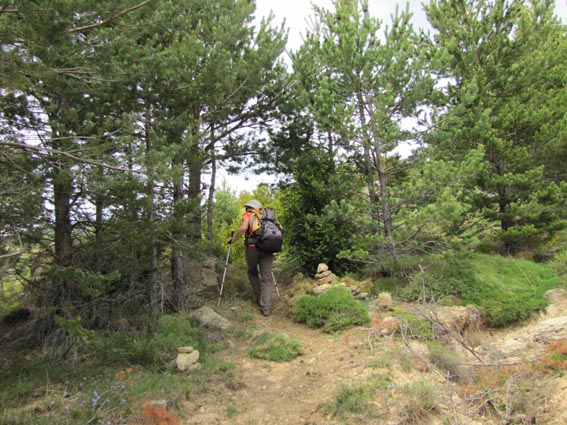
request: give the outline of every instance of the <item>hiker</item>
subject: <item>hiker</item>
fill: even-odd
[[[273,253],[260,250],[256,247],[252,232],[250,225],[250,220],[255,210],[260,210],[262,207],[261,203],[256,200],[251,200],[245,204],[246,211],[242,219],[242,223],[240,227],[233,236],[228,238],[227,242],[230,244],[237,240],[243,235],[245,235],[245,256],[248,268],[247,273],[254,292],[255,301],[264,316],[269,316],[271,313],[273,285],[272,269],[274,257]]]

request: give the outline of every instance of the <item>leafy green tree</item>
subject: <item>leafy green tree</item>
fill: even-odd
[[[384,27],[382,39],[382,22],[370,15],[367,1],[355,2],[336,0],[334,11],[317,10],[321,26],[318,33],[308,37],[312,52],[315,52],[315,69],[319,70],[313,101],[314,116],[323,131],[341,134],[343,148],[353,152],[365,175],[371,209],[378,225],[375,230],[389,239],[393,233],[393,209],[389,179],[393,171],[388,166],[387,159],[401,143],[412,135],[402,127],[402,118],[417,115],[418,107],[425,97],[426,91],[431,89],[431,79],[424,73],[421,41],[413,29],[410,20],[411,14],[407,11],[394,14],[391,26]]]
[[[247,139],[240,134],[247,127],[261,120],[272,100],[271,93],[278,87],[284,68],[276,62],[283,49],[285,40],[282,33],[272,29],[265,20],[256,33],[252,25],[253,7],[247,1],[193,1],[191,9],[185,10],[180,1],[172,1],[156,5],[157,13],[147,8],[148,18],[152,24],[144,37],[157,39],[159,54],[143,55],[140,82],[137,87],[144,87],[144,96],[152,107],[153,119],[157,124],[152,126],[155,156],[171,166],[161,169],[163,182],[172,190],[171,225],[167,231],[173,247],[171,260],[173,279],[178,301],[182,305],[185,280],[183,255],[201,242],[202,195],[204,188],[203,175],[210,166],[212,178],[209,188],[209,210],[207,218],[207,230],[210,245],[213,231],[212,201],[214,197],[216,168],[224,162],[239,158],[248,149]],[[170,25],[177,30],[170,33],[160,30]],[[146,45],[149,53],[155,49],[154,44]],[[156,78],[147,78],[147,70]]]
[[[446,78],[447,110],[438,116],[433,133],[427,137],[427,142],[434,147],[437,158],[461,161],[470,152],[482,145],[484,152],[484,163],[478,169],[475,183],[469,190],[474,193],[473,208],[480,212],[489,223],[496,222],[500,228],[499,235],[507,251],[515,251],[528,241],[534,242],[541,236],[552,233],[562,226],[561,222],[564,218],[565,194],[564,171],[559,171],[552,157],[561,157],[564,147],[564,129],[559,123],[564,121],[565,112],[564,93],[565,46],[565,31],[553,14],[553,1],[535,1],[528,5],[521,1],[469,1],[457,2],[441,0],[432,2],[426,8],[428,18],[436,31],[435,42],[444,67],[438,67],[439,76]],[[555,165],[549,168],[548,161]]]
[[[53,212],[54,265],[57,269],[50,284],[46,286],[48,295],[41,299],[42,303],[64,305],[85,293],[76,275],[59,272],[77,265],[74,238],[87,234],[90,223],[86,209],[86,182],[90,173],[101,165],[117,170],[128,171],[112,154],[121,151],[119,138],[109,136],[117,127],[106,122],[111,110],[104,102],[103,92],[110,92],[106,79],[100,71],[99,64],[103,62],[97,47],[104,40],[97,37],[97,31],[129,8],[128,2],[100,2],[95,5],[82,1],[70,1],[42,6],[32,1],[7,2],[0,15],[0,38],[2,42],[2,76],[8,95],[2,111],[10,111],[8,126],[16,124],[20,132],[16,140],[3,133],[2,144],[28,152],[28,166],[44,171],[46,185],[34,200],[39,205],[47,204]],[[28,228],[34,228],[33,222],[28,222]]]
[[[82,297],[93,307],[96,299],[87,293],[74,268],[83,270],[110,292],[117,290],[116,279],[130,283],[119,290],[131,293],[126,302],[136,302],[140,283],[149,282],[144,291],[150,306],[157,303],[151,294],[164,285],[157,273],[163,253],[170,252],[171,277],[175,298],[166,302],[174,309],[186,306],[184,259],[201,251],[194,249],[201,241],[203,174],[209,166],[241,156],[247,149],[247,139],[235,133],[264,119],[285,73],[278,59],[285,42],[284,34],[264,20],[257,31],[252,24],[254,6],[245,0],[193,1],[151,1],[90,2],[72,0],[41,6],[28,1],[8,2],[0,12],[1,76],[8,94],[3,99],[2,146],[21,150],[27,166],[46,181],[39,179],[32,203],[53,205],[55,259],[48,299],[59,306]],[[10,132],[18,124],[23,136],[16,140]],[[9,170],[8,155],[4,155],[1,170]],[[104,277],[105,273],[113,276],[112,288]],[[37,145],[29,135],[32,131],[39,141]]]
[[[312,273],[320,262],[327,263],[335,272],[346,271],[349,261],[338,256],[341,252],[351,247],[365,222],[364,208],[360,208],[360,196],[362,180],[350,164],[338,165],[328,158],[327,153],[315,150],[309,155],[304,155],[297,159],[293,176],[295,181],[282,189],[281,201],[283,213],[282,220],[285,226],[286,250],[286,257],[293,266],[304,272]]]

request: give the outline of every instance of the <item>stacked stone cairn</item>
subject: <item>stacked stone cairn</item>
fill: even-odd
[[[191,371],[196,370],[201,368],[201,364],[198,362],[200,354],[199,351],[189,346],[184,347],[177,347],[178,354],[176,360],[176,365],[179,371]]]
[[[325,263],[320,263],[317,268],[317,272],[314,276],[316,281],[315,280],[315,285],[316,285],[312,291],[313,294],[318,295],[324,292],[331,287],[340,285],[346,287],[350,290],[354,297],[360,300],[368,298],[368,293],[364,292],[361,292],[359,288],[355,285],[347,286],[344,282],[340,282],[340,280],[329,268]]]

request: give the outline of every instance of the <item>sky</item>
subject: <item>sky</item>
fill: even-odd
[[[287,48],[294,51],[298,49],[302,42],[301,36],[304,35],[309,25],[309,17],[314,16],[313,9],[313,4],[332,11],[333,7],[333,0],[255,0],[256,6],[256,17],[267,17],[272,10],[274,17],[273,25],[278,27],[285,18],[285,26],[289,28],[289,32]],[[391,22],[391,16],[395,11],[398,4],[401,12],[405,7],[405,2],[394,0],[369,0],[369,11],[372,17],[376,17],[382,20],[384,26]],[[427,28],[428,24],[419,0],[410,0],[409,10],[413,13],[413,23],[415,28]]]
[[[302,40],[301,35],[304,35],[309,24],[309,17],[313,15],[313,4],[326,9],[333,9],[333,0],[255,0],[256,6],[256,17],[267,17],[272,10],[274,17],[274,25],[277,26],[285,19],[285,26],[290,28],[287,49],[294,51],[302,44]],[[387,25],[391,23],[391,17],[395,12],[397,5],[401,11],[406,7],[406,2],[401,0],[368,0],[370,14],[382,20],[383,25]],[[427,31],[430,27],[427,21],[422,5],[423,0],[409,0],[409,9],[413,16],[413,24],[416,29],[423,29]],[[567,0],[556,0],[556,14],[561,18],[564,23],[567,23]]]
[[[287,51],[296,51],[302,44],[302,38],[311,23],[309,18],[314,16],[313,5],[333,10],[333,0],[255,0],[256,6],[256,11],[255,15],[257,19],[268,16],[272,12],[274,16],[272,26],[278,27],[285,20],[285,27],[289,29]],[[369,11],[372,16],[381,19],[384,26],[391,24],[391,17],[395,12],[397,5],[402,12],[406,5],[406,1],[396,0],[369,0]],[[232,189],[238,192],[242,190],[252,191],[259,183],[271,183],[275,180],[269,176],[256,176],[243,174],[227,176],[222,170],[220,176],[220,182],[224,177]],[[409,10],[413,15],[412,22],[415,29],[423,29],[427,31],[431,28],[428,23],[422,5],[422,0],[409,0]],[[567,24],[567,0],[556,0],[556,14]]]

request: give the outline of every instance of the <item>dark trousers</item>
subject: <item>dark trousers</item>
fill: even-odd
[[[248,277],[253,288],[256,302],[264,313],[270,313],[272,305],[273,279],[272,270],[274,255],[260,250],[254,246],[247,245],[245,255],[248,268]]]

